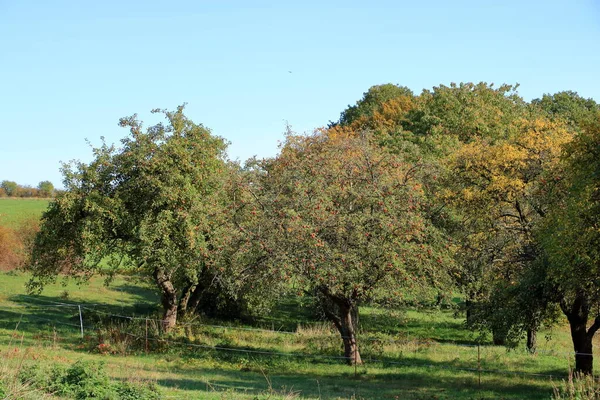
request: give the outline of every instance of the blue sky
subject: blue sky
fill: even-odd
[[[60,161],[91,160],[91,151],[85,139],[98,146],[101,136],[114,143],[128,133],[116,125],[120,117],[137,113],[148,125],[158,121],[148,111],[154,108],[173,108],[187,101],[187,115],[231,142],[229,154],[232,159],[274,156],[287,121],[296,132],[309,131],[339,117],[340,112],[349,104],[354,104],[370,86],[390,82],[408,86],[415,91],[453,82],[520,83],[519,93],[528,100],[566,89],[600,101],[600,3],[591,0],[539,1],[307,1],[297,2],[275,1],[37,1],[0,0],[0,180],[7,179],[34,186],[44,179],[61,186]]]

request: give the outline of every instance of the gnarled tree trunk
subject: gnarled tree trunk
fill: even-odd
[[[161,301],[163,308],[163,316],[162,325],[164,332],[168,332],[176,325],[177,319],[178,309],[177,292],[173,284],[168,276],[161,269],[157,267],[154,271],[153,275],[156,282],[161,291]]]
[[[188,312],[188,307],[189,301],[196,286],[192,283],[188,283],[183,289],[179,300],[178,311],[181,317],[187,316]]]
[[[357,343],[356,334],[356,321],[353,319],[358,317],[358,307],[354,304],[346,299],[332,295],[327,291],[323,292],[327,301],[322,304],[324,312],[328,318],[336,327],[342,339],[344,348],[344,355],[349,365],[362,364],[362,360],[360,354]]]
[[[341,328],[339,328],[344,345],[344,356],[350,365],[358,364],[362,364],[362,362],[357,343],[356,338],[355,324],[351,315],[357,314],[353,312],[355,307],[349,307],[340,309]]]

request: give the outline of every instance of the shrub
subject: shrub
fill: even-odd
[[[39,229],[39,222],[35,219],[30,219],[21,223],[15,230],[4,226],[0,226],[0,271],[10,271],[21,267],[27,262],[29,250],[33,244],[34,239]]]
[[[103,362],[78,361],[69,367],[56,366],[45,370],[35,364],[23,366],[19,374],[19,379],[45,392],[79,400],[90,399],[115,400],[119,399],[128,400],[158,400],[160,396],[156,386],[148,383],[116,382],[111,381],[105,371]]]
[[[22,262],[19,252],[22,246],[16,234],[12,229],[0,225],[0,270],[5,271],[16,269]]]
[[[155,384],[143,384],[128,382],[123,382],[118,384],[117,383],[115,390],[119,400],[156,400],[160,399],[160,395]]]

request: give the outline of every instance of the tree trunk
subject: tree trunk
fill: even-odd
[[[505,328],[503,327],[494,327],[493,329],[492,327],[493,344],[496,345],[502,346],[506,345],[507,332]]]
[[[349,365],[362,364],[361,356],[358,350],[355,331],[355,327],[352,316],[354,314],[358,313],[353,311],[355,307],[344,308],[340,308],[341,326],[340,334],[344,344],[344,357],[346,358]]]
[[[180,316],[185,317],[188,313],[188,305],[195,286],[194,284],[190,283],[183,289],[181,296],[179,300],[179,305],[178,307]]]
[[[530,353],[534,353],[536,352],[537,342],[537,330],[534,328],[530,328],[528,329],[527,330],[527,340],[526,347],[528,352]]]
[[[344,355],[349,365],[361,365],[362,361],[358,347],[356,337],[355,323],[353,316],[358,316],[358,307],[346,299],[332,295],[325,289],[321,292],[325,295],[321,305],[326,316],[336,327],[342,339],[344,348]]]
[[[199,282],[194,289],[189,299],[187,309],[189,314],[193,314],[197,312],[203,295],[206,288],[203,283],[204,282]]]
[[[592,340],[595,333],[600,327],[600,315],[596,316],[594,322],[588,330],[587,326],[590,309],[590,305],[583,292],[579,292],[570,305],[563,302],[560,305],[563,312],[567,317],[570,327],[571,335],[575,353],[575,372],[580,374],[593,375],[593,351]]]
[[[591,375],[593,372],[592,338],[586,333],[586,323],[573,323],[575,324],[570,324],[571,334],[575,352],[575,371],[582,374]]]
[[[473,313],[474,302],[468,298],[467,298],[465,302],[466,314],[466,323],[469,327],[472,325]]]
[[[164,332],[169,332],[176,325],[177,319],[178,309],[177,292],[168,276],[160,269],[156,268],[153,275],[156,282],[161,291],[161,301],[163,308],[163,316],[162,325]]]

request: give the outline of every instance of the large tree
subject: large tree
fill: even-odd
[[[41,290],[46,283],[54,281],[61,272],[84,280],[95,274],[111,275],[119,265],[129,264],[154,283],[160,294],[164,312],[164,327],[167,331],[176,324],[178,313],[196,306],[201,293],[205,289],[206,275],[215,272],[214,264],[222,245],[222,229],[226,229],[223,185],[227,171],[225,156],[226,143],[201,125],[196,124],[186,117],[182,105],[175,112],[154,110],[166,116],[166,124],[160,123],[144,130],[136,116],[120,119],[120,125],[129,129],[130,135],[123,139],[120,147],[104,144],[94,150],[94,159],[89,164],[78,162],[65,165],[63,169],[65,191],[54,200],[43,216],[41,231],[36,240],[29,269],[34,274],[28,286],[32,290]],[[109,266],[103,266],[109,259]]]
[[[445,282],[442,267],[450,262],[446,254],[446,241],[428,220],[428,209],[419,177],[423,172],[420,165],[411,164],[373,144],[371,134],[365,133],[349,136],[331,135],[322,132],[307,136],[289,135],[278,157],[265,161],[251,188],[257,200],[250,211],[262,215],[257,224],[241,228],[254,231],[255,242],[264,255],[262,265],[284,280],[291,280],[302,289],[316,295],[326,316],[337,328],[344,344],[344,355],[351,364],[361,362],[356,340],[355,316],[362,302],[384,298],[400,298],[404,289],[417,286],[436,286]]]
[[[596,112],[592,118],[582,125],[583,130],[568,148],[564,168],[556,170],[556,178],[564,183],[555,194],[553,203],[546,222],[538,232],[549,260],[546,270],[547,279],[554,284],[558,296],[558,302],[569,323],[574,350],[577,371],[588,374],[593,373],[593,338],[600,327],[600,315],[597,311],[600,304],[600,232],[600,112]]]
[[[552,174],[560,159],[562,148],[572,137],[567,126],[560,121],[551,121],[535,113],[514,122],[517,134],[494,140],[490,138],[476,138],[462,146],[449,157],[449,163],[452,173],[445,190],[449,201],[461,217],[460,250],[457,254],[463,265],[462,283],[474,308],[468,321],[492,329],[496,344],[503,344],[505,337],[514,328],[527,329],[529,337],[528,347],[532,350],[535,346],[535,333],[545,316],[545,306],[551,299],[546,295],[548,288],[539,282],[535,284],[530,270],[540,269],[537,264],[545,262],[539,244],[533,234],[533,229],[543,221],[548,209],[548,194],[555,184]],[[515,287],[519,282],[527,282],[530,292],[535,285],[540,293],[538,305],[531,302],[525,308],[521,303]]]

